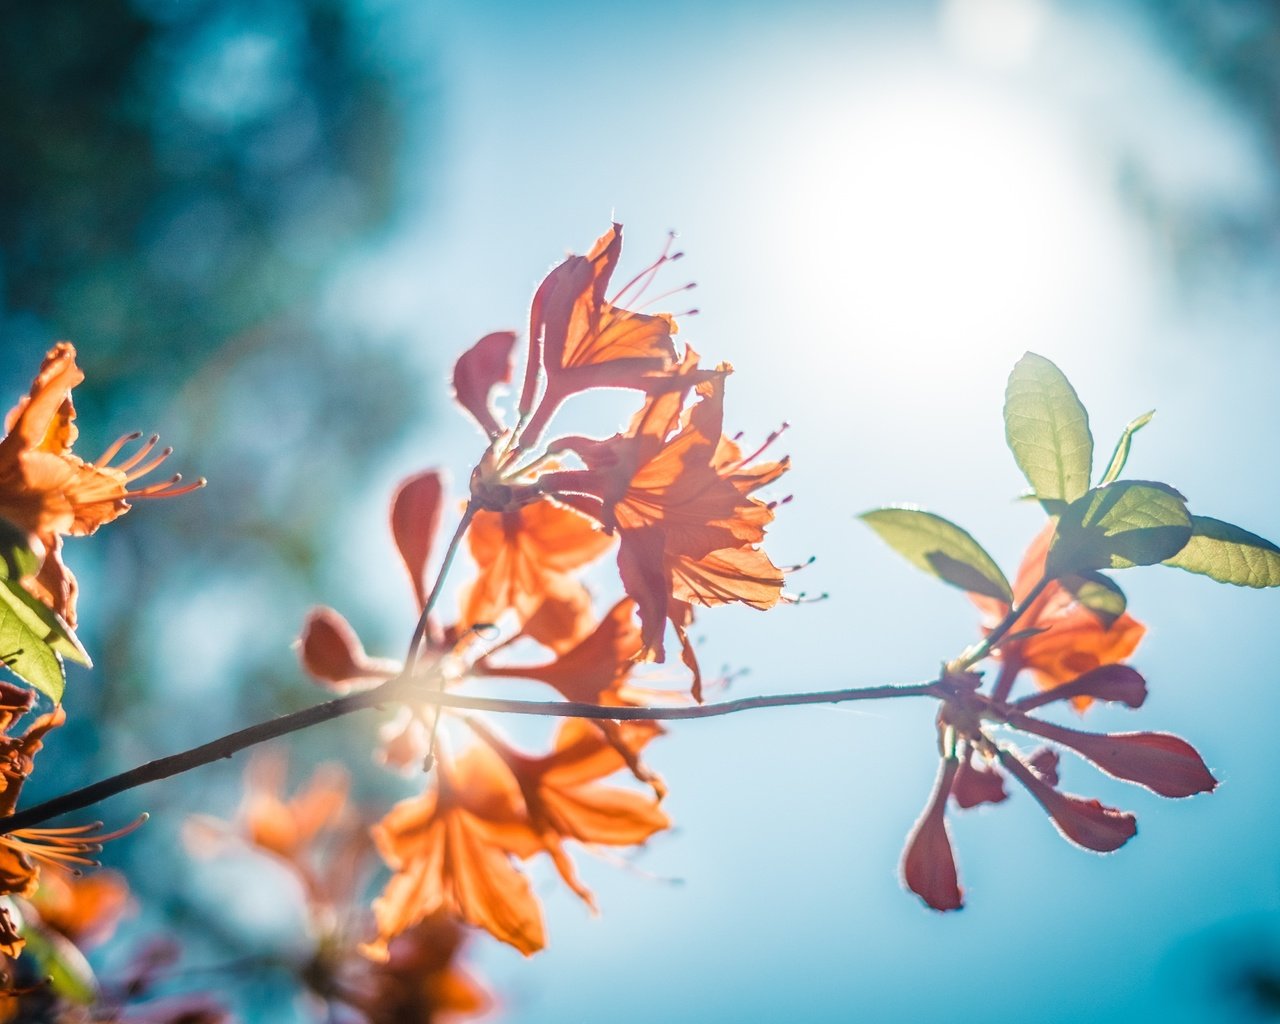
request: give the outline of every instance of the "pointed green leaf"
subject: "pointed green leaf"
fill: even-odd
[[[1109,629],[1119,617],[1123,615],[1127,607],[1127,600],[1122,590],[1114,581],[1098,572],[1087,572],[1065,577],[1060,581],[1079,603],[1095,615],[1105,628]]]
[[[0,662],[15,676],[48,696],[55,702],[60,702],[65,685],[65,676],[62,662],[45,638],[48,632],[38,616],[34,615],[19,595],[25,593],[15,581],[0,579]]]
[[[1148,424],[1155,415],[1155,410],[1151,410],[1132,420],[1123,430],[1107,468],[1100,481],[1100,485],[1110,484],[1118,479],[1126,463],[1130,452],[1133,434]]]
[[[16,580],[24,576],[34,575],[40,569],[40,560],[31,549],[25,532],[7,520],[0,518],[0,578]]]
[[[1093,444],[1086,411],[1066,377],[1053,362],[1029,351],[1016,364],[1008,380],[1004,410],[1007,442],[1019,466],[1040,501],[1075,501],[1088,491],[1092,468]]]
[[[1055,578],[1082,574],[1092,570],[1154,564],[1176,556],[1191,538],[1192,524],[1182,496],[1166,484],[1142,481],[1119,481],[1092,490],[1068,506],[1061,516],[1046,561],[1046,575]]]
[[[51,649],[63,657],[86,667],[92,667],[92,661],[74,633],[63,619],[55,612],[29,593],[15,581],[0,581],[0,597],[23,606],[25,616],[33,629]]]
[[[966,531],[940,516],[912,507],[891,507],[869,511],[860,516],[891,547],[918,567],[963,590],[1011,602],[1013,593],[1004,575],[992,558]]]
[[[1265,539],[1233,525],[1208,517],[1192,516],[1193,536],[1179,553],[1165,560],[1165,564],[1207,576],[1217,581],[1245,587],[1261,588],[1280,586],[1280,547]]]

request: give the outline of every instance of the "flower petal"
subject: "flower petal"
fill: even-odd
[[[923,815],[916,823],[908,839],[901,867],[904,884],[931,908],[941,912],[963,908],[962,892],[959,886],[954,857],[945,819],[946,802],[959,766],[957,759],[951,758],[942,761],[933,793]]]
[[[392,500],[390,517],[393,536],[399,552],[409,574],[419,608],[424,606],[426,598],[425,575],[434,539],[438,531],[442,509],[444,488],[442,475],[436,470],[429,470],[407,478],[401,482]]]
[[[1062,793],[1049,785],[1016,756],[1002,749],[999,754],[1002,765],[1023,784],[1046,811],[1061,834],[1076,845],[1098,852],[1111,852],[1121,847],[1137,833],[1136,819],[1132,814],[1102,805],[1099,801]]]
[[[346,692],[359,685],[369,686],[393,677],[399,670],[399,665],[390,661],[368,657],[356,633],[343,616],[331,608],[320,606],[309,611],[297,644],[300,660],[304,670],[316,680],[331,689]]]
[[[1147,695],[1145,680],[1137,671],[1126,665],[1108,664],[1089,671],[1072,681],[1021,699],[1014,704],[1019,710],[1027,711],[1055,701],[1082,697],[1110,702],[1123,703],[1132,708],[1138,708],[1143,704]]]
[[[516,338],[515,332],[504,331],[487,334],[459,357],[454,367],[453,382],[456,399],[474,418],[488,437],[495,438],[504,430],[492,411],[491,399],[493,390],[498,384],[510,382],[512,375],[512,351]]]
[[[1215,789],[1217,782],[1194,747],[1178,736],[1156,732],[1138,732],[1111,734],[1094,734],[1066,728],[1019,715],[1009,721],[1013,727],[1045,738],[1074,750],[1106,773],[1120,779],[1141,785],[1162,796],[1180,798]]]
[[[952,784],[950,794],[960,808],[968,809],[986,803],[999,803],[1007,799],[1007,793],[1004,787],[1002,775],[996,769],[983,766],[975,766],[970,759],[962,759]]]

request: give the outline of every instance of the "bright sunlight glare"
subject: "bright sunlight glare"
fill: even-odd
[[[1114,220],[1096,181],[1046,107],[1036,108],[981,82],[903,70],[862,84],[797,127],[786,176],[791,183],[788,213],[797,248],[810,252],[803,273],[832,276],[830,281],[809,281],[814,290],[838,296],[848,335],[857,338],[860,356],[891,361],[895,352],[948,363],[947,351],[1004,357],[1033,338],[1044,340],[1047,326],[1078,316],[1077,298],[1086,288],[1118,275]]]

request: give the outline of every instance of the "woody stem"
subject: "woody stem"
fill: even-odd
[[[1009,611],[1005,616],[978,645],[970,650],[963,656],[959,667],[965,669],[977,663],[988,655],[1012,628],[1051,581],[1051,577],[1043,576],[1021,602],[1011,606]]]
[[[345,696],[233,732],[211,742],[142,765],[20,811],[0,821],[0,835],[31,827],[66,813],[86,808],[107,798],[154,781],[172,777],[232,755],[251,746],[355,712],[412,697],[416,701],[456,709],[561,718],[572,717],[604,720],[677,720],[717,717],[742,711],[773,707],[837,703],[888,698],[947,695],[936,681],[802,693],[749,697],[711,704],[670,707],[612,706],[560,701],[546,702],[486,698],[424,689],[411,677],[399,676],[371,690]]]
[[[448,545],[433,586],[425,601],[406,654],[404,671],[406,675],[411,674],[416,665],[428,627],[430,614],[438,600],[445,580],[464,535],[476,511],[474,504],[469,500],[466,505],[459,523]]]

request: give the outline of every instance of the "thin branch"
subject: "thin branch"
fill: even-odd
[[[962,657],[959,667],[963,669],[970,667],[985,658],[1026,612],[1052,580],[1050,576],[1043,576],[1020,603],[1011,606],[1007,614],[980,643],[966,652]]]
[[[458,525],[448,544],[431,591],[425,601],[406,653],[404,672],[408,675],[415,668],[428,627],[430,615],[442,591],[445,580],[464,535],[476,511],[474,503],[468,500]]]
[[[178,754],[164,757],[25,809],[0,822],[0,835],[34,826],[66,813],[88,807],[116,794],[224,759],[249,747],[350,713],[408,699],[431,705],[466,710],[560,718],[572,717],[620,721],[627,720],[659,721],[710,718],[754,709],[905,697],[946,695],[935,681],[802,693],[747,697],[712,704],[656,707],[616,706],[560,701],[545,702],[499,699],[426,690],[411,677],[400,676],[370,690],[342,697],[242,729]]]

